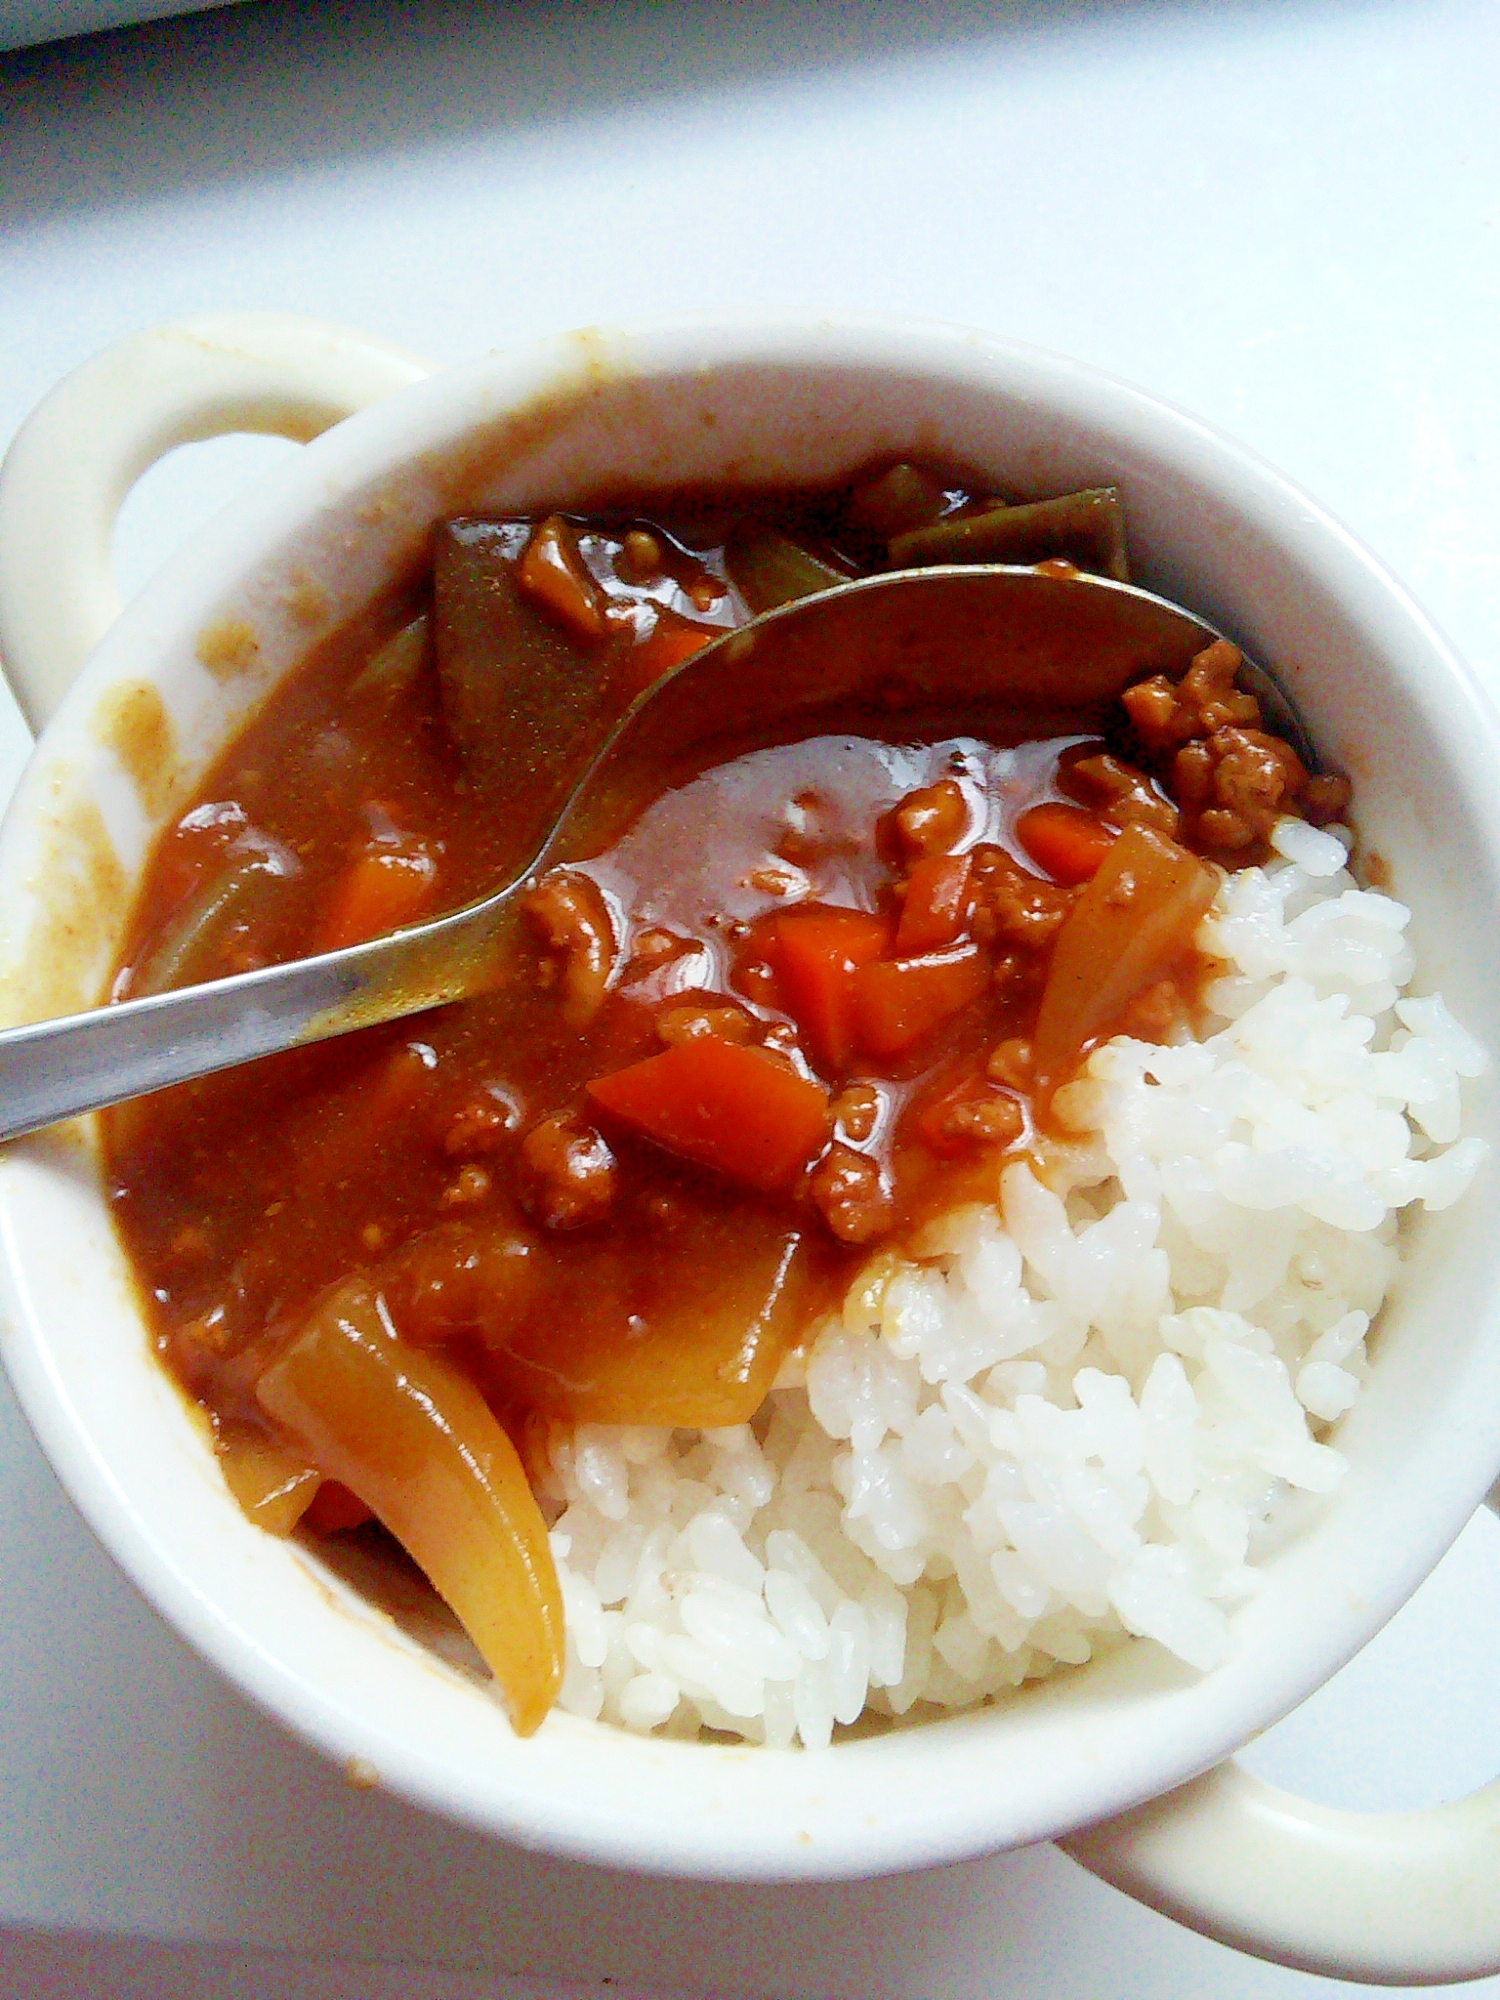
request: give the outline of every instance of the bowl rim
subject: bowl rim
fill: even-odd
[[[837,1784],[830,1767],[892,1766],[885,1783],[930,1771],[935,1742],[954,1746],[935,1761],[951,1773],[974,1760],[970,1741],[998,1711],[981,1710],[813,1754],[643,1741],[554,1714],[533,1744],[552,1736],[559,1754],[535,1760],[548,1784],[570,1770],[576,1741],[617,1735],[629,1768],[605,1810],[563,1791],[541,1798],[535,1774],[482,1776],[431,1756],[285,1660],[218,1603],[214,1587],[161,1545],[78,1410],[28,1271],[27,1214],[40,1178],[58,1175],[57,1154],[43,1141],[0,1160],[2,1355],[34,1433],[86,1520],[145,1596],[245,1694],[330,1757],[368,1762],[394,1790],[453,1819],[579,1859],[668,1874],[735,1879],[829,1879],[940,1863],[1049,1836],[1121,1810],[1195,1775],[1284,1712],[1354,1652],[1413,1589],[1483,1496],[1500,1456],[1479,1433],[1430,1454],[1424,1535],[1392,1554],[1381,1587],[1354,1604],[1323,1609],[1323,1643],[1314,1664],[1303,1654],[1247,1692],[1230,1666],[1186,1689],[1168,1672],[1144,1701],[1130,1697],[1135,1739],[1110,1726],[1109,1711],[1125,1697],[1108,1667],[1091,1682],[1097,1715],[1076,1715],[1063,1681],[1026,1698],[1080,1736],[1080,1756],[1047,1803],[998,1827],[980,1787],[863,1822],[871,1780],[854,1785],[854,1806],[817,1802]],[[1277,540],[1294,534],[1325,582],[1441,706],[1445,750],[1476,781],[1500,749],[1500,723],[1481,685],[1386,568],[1343,526],[1259,456],[1189,413],[1115,376],[1049,350],[941,322],[889,317],[778,314],[722,321],[695,319],[534,341],[442,371],[337,426],[199,530],[107,634],[47,730],[41,752],[79,740],[102,692],[134,672],[167,630],[202,625],[202,614],[259,555],[435,442],[562,383],[588,383],[602,366],[643,382],[746,365],[788,369],[868,367],[933,379],[1001,383],[1117,444],[1123,438],[1177,475],[1235,495],[1234,508]],[[0,878],[20,827],[44,807],[47,754],[29,764],[0,832]],[[1500,1422],[1500,1354],[1485,1371],[1478,1417]],[[760,1801],[754,1825],[728,1828],[719,1801],[748,1793]],[[744,1781],[750,1763],[800,1766],[805,1783]],[[646,1790],[624,1805],[648,1772],[692,1806],[667,1809]],[[686,1759],[718,1773],[706,1786],[684,1778]],[[1372,1517],[1391,1525],[1389,1504]]]

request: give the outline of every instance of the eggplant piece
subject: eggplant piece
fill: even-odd
[[[399,630],[375,651],[349,685],[347,699],[385,710],[415,685],[429,659],[431,644],[429,617],[424,612]]]
[[[886,540],[938,521],[949,501],[944,488],[930,473],[909,463],[901,461],[852,491],[848,514],[858,526]]]
[[[489,805],[502,800],[517,860],[525,859],[558,816],[582,757],[602,743],[613,715],[607,647],[572,638],[522,587],[518,564],[531,524],[516,521],[457,519],[439,525],[434,542],[434,633],[441,712],[471,788]]]
[[[894,537],[889,544],[889,565],[895,569],[950,563],[1007,563],[1023,565],[1061,557],[1077,568],[1121,582],[1129,582],[1124,509],[1117,487],[1084,490],[1033,503],[993,506],[980,513],[945,519]]]
[[[753,615],[850,581],[849,576],[774,529],[756,525],[743,525],[733,529],[726,540],[724,558],[727,573]]]

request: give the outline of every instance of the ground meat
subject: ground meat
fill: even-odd
[[[880,1094],[870,1085],[862,1083],[850,1083],[843,1088],[830,1104],[830,1115],[848,1140],[863,1142],[873,1135],[878,1124],[881,1106]]]
[[[1226,640],[1215,641],[1196,656],[1180,682],[1174,683],[1159,674],[1125,691],[1123,703],[1141,741],[1152,751],[1164,752],[1226,726],[1256,726],[1261,720],[1257,698],[1239,689],[1235,679],[1243,659],[1239,649]]]
[[[440,1198],[442,1206],[451,1208],[476,1205],[486,1200],[493,1188],[490,1173],[476,1162],[470,1161],[463,1166],[454,1180],[443,1192]]]
[[[639,584],[655,580],[663,572],[664,554],[661,543],[656,535],[640,528],[626,531],[615,565],[617,574],[628,583]]]
[[[791,1066],[805,1065],[800,1039],[791,1023],[781,1022],[772,1022],[763,1029],[761,1044],[764,1053]]]
[[[1067,786],[1085,804],[1097,811],[1101,817],[1119,828],[1131,823],[1147,824],[1173,838],[1177,833],[1180,818],[1176,807],[1148,775],[1106,752],[1072,762],[1066,769]]]
[[[970,1147],[1010,1146],[1024,1134],[1026,1122],[1024,1110],[1016,1097],[997,1091],[991,1094],[965,1097],[943,1107],[929,1123],[930,1137],[942,1150],[959,1150]]]
[[[984,843],[973,850],[973,895],[972,934],[980,943],[1004,943],[1023,950],[1038,951],[1048,946],[1073,904],[1077,892],[1065,886],[1048,882],[1023,870],[1004,849]]]
[[[761,895],[780,897],[797,897],[806,893],[808,884],[806,875],[793,866],[765,865],[752,870],[744,879],[743,885]]]
[[[1207,798],[1200,808],[1197,824],[1200,837],[1208,845],[1235,850],[1268,837],[1277,819],[1294,808],[1306,784],[1306,774],[1294,750],[1282,740],[1258,730],[1227,726],[1215,731],[1204,746],[1211,761]],[[1202,766],[1195,766],[1192,781],[1195,792],[1202,785]],[[1173,768],[1187,753],[1179,752]]]
[[[1033,1080],[1033,1049],[1030,1041],[1020,1038],[1009,1038],[997,1044],[986,1063],[986,1073],[994,1081],[1018,1090],[1030,1090]]]
[[[897,846],[901,854],[909,860],[952,852],[969,827],[969,807],[961,786],[954,779],[944,778],[933,785],[911,792],[895,808],[892,816]]]
[[[520,1146],[520,1198],[527,1212],[551,1230],[568,1230],[599,1221],[610,1211],[616,1191],[617,1172],[614,1157],[602,1135],[575,1115],[561,1113],[534,1126]]]
[[[380,1284],[402,1336],[420,1344],[443,1342],[468,1329],[508,1320],[513,1304],[526,1295],[533,1245],[523,1233],[513,1229],[482,1228],[457,1219],[444,1221],[404,1245],[379,1272]]]
[[[638,977],[682,954],[694,949],[693,942],[664,927],[648,926],[638,931],[633,940],[631,956],[624,974],[629,978]]]
[[[814,1170],[808,1187],[812,1198],[833,1234],[844,1242],[856,1244],[870,1241],[890,1227],[894,1218],[894,1205],[877,1163],[845,1144],[834,1143]]]
[[[783,810],[785,828],[775,845],[776,854],[788,862],[798,866],[821,857],[829,838],[825,803],[816,792],[805,790],[789,800]]]
[[[1350,804],[1352,793],[1351,781],[1341,773],[1315,773],[1307,778],[1301,801],[1301,809],[1305,817],[1315,825],[1322,826],[1341,818]],[[1371,886],[1378,886],[1371,877]]]
[[[441,1140],[442,1148],[450,1157],[465,1159],[492,1153],[498,1150],[518,1128],[522,1116],[521,1107],[503,1084],[491,1083],[480,1088],[465,1099],[447,1121]]]
[[[656,1014],[655,1026],[658,1039],[668,1046],[707,1036],[734,1043],[745,1043],[751,1039],[754,1025],[750,1017],[737,1007],[682,1003],[665,1007]]]
[[[1029,989],[1038,983],[1039,961],[1030,955],[1012,950],[998,953],[993,962],[992,983],[998,996],[1012,1005],[1018,1004]]]
[[[1157,675],[1127,690],[1122,700],[1138,737],[1149,751],[1170,758],[1168,788],[1187,819],[1189,833],[1205,848],[1237,852],[1267,839],[1278,816],[1297,811],[1318,825],[1334,818],[1348,805],[1349,781],[1335,774],[1309,775],[1291,744],[1262,730],[1259,701],[1235,685],[1242,656],[1228,641],[1216,641],[1198,655],[1179,684]]]
[[[601,892],[589,876],[561,869],[548,875],[526,899],[523,907],[549,949],[560,956],[564,1018],[569,1026],[584,1027],[592,1020],[604,998],[613,968],[616,950],[613,926]]]
[[[1182,993],[1173,979],[1163,979],[1144,989],[1131,1001],[1117,1025],[1117,1032],[1148,1042],[1165,1043],[1175,1030],[1186,1023],[1187,1010]]]

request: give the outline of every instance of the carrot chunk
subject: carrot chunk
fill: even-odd
[[[724,628],[705,627],[687,621],[661,617],[649,636],[633,645],[625,658],[625,673],[629,690],[632,694],[643,690],[714,640],[722,636]]]
[[[1030,808],[1016,821],[1015,834],[1030,857],[1057,882],[1072,886],[1092,879],[1118,837],[1117,832],[1083,808],[1060,801],[1049,801]]]
[[[860,911],[809,905],[777,918],[766,949],[788,1011],[793,1015],[820,1061],[837,1071],[847,1064],[854,1044],[853,979],[859,968],[880,957],[890,946],[890,928],[883,918]]]
[[[905,957],[943,950],[959,941],[968,916],[972,855],[934,854],[915,861],[909,872],[907,890],[894,945],[898,954]]]
[[[436,882],[436,861],[421,842],[404,842],[400,845],[374,844],[353,863],[337,885],[322,928],[319,950],[337,950],[391,932],[414,920],[429,898]]]
[[[601,1110],[675,1155],[710,1168],[766,1194],[787,1192],[826,1141],[828,1128],[827,1097],[821,1088],[756,1049],[706,1036],[678,1043],[656,1056],[590,1082],[589,1095]]]
[[[854,1030],[858,1046],[872,1056],[902,1055],[979,997],[989,984],[989,967],[978,947],[971,944],[942,954],[870,963],[860,968],[853,979]]]

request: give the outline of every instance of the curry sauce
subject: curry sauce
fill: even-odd
[[[453,1604],[495,1672],[519,1727],[535,1727],[555,1689],[561,1618],[541,1517],[526,1487],[555,1426],[590,1421],[718,1427],[750,1419],[786,1357],[871,1252],[960,1201],[994,1199],[1004,1160],[1035,1145],[1052,1093],[1107,1033],[1167,1039],[1189,1031],[1199,970],[1191,939],[1225,869],[1259,857],[1278,814],[1331,818],[1348,798],[1343,780],[1308,773],[1236,683],[1236,650],[1221,641],[1180,680],[1138,683],[1104,735],[959,734],[893,742],[849,719],[802,741],[735,743],[663,791],[648,779],[606,842],[537,882],[483,996],[188,1084],[112,1114],[106,1135],[114,1210],[169,1368],[213,1418],[230,1487],[263,1526],[339,1534],[375,1516]],[[1108,491],[1015,507],[944,470],[898,465],[826,494],[682,497],[589,517],[443,523],[428,585],[327,645],[276,693],[157,845],[113,989],[122,998],[355,942],[480,896],[525,858],[563,733],[596,737],[644,685],[756,611],[888,561],[1022,560],[1123,571],[1124,519]],[[558,696],[545,713],[503,697],[530,665]]]

